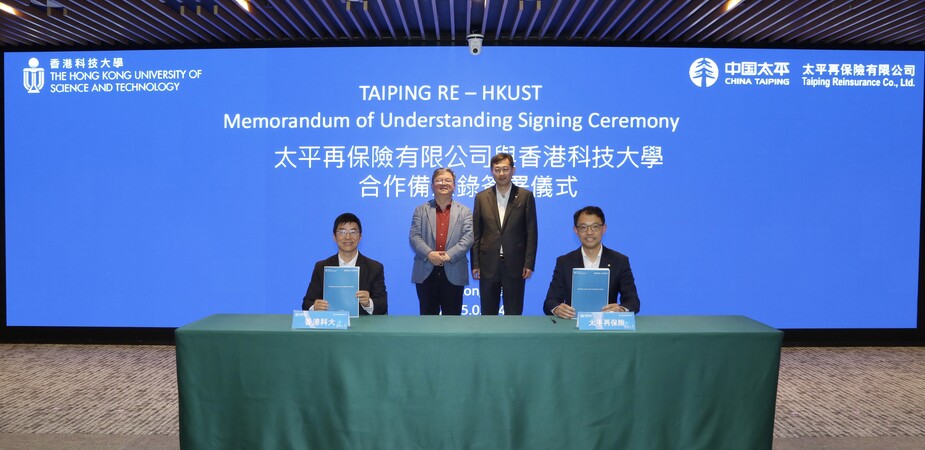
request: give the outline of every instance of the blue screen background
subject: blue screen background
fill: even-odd
[[[491,184],[487,160],[496,151],[514,152],[518,173],[536,193],[536,176],[554,180],[552,194],[538,197],[539,237],[536,271],[527,283],[525,314],[540,314],[556,257],[580,246],[572,228],[572,212],[586,205],[600,205],[608,216],[604,245],[630,256],[644,315],[738,314],[781,328],[915,328],[918,294],[923,112],[923,52],[722,49],[497,47],[474,58],[460,48],[380,47],[5,53],[4,82],[7,325],[24,326],[177,327],[214,313],[289,313],[300,306],[314,263],[337,252],[330,232],[336,215],[354,211],[363,221],[362,253],[385,264],[390,314],[418,314],[418,305],[410,275],[413,255],[407,239],[413,209],[433,195],[411,189],[413,179],[426,183],[435,167],[453,162],[455,172],[478,187],[459,187],[456,199],[471,207],[474,193]],[[52,92],[52,85],[77,83],[50,79],[51,72],[70,73],[79,69],[51,69],[52,59],[124,60],[123,71],[170,69],[201,70],[201,77],[179,79],[179,90],[160,92]],[[897,87],[812,87],[802,85],[804,67],[821,63],[911,65],[914,74],[871,78],[896,80]],[[514,116],[513,128],[409,128],[357,127],[355,118],[372,113]],[[396,156],[402,148],[417,148],[415,163],[391,168],[324,166],[324,146],[387,148]],[[225,116],[314,116],[350,117],[349,129],[226,129]],[[785,86],[726,84],[728,62],[789,62]],[[678,116],[678,129],[589,128],[589,114],[608,116]],[[363,100],[360,85],[431,86],[431,100]],[[612,167],[596,169],[568,161],[569,147],[612,147]],[[538,98],[513,101],[483,99],[482,88],[495,85],[541,85]],[[519,114],[581,116],[583,128],[519,128]],[[688,76],[692,62],[706,56],[717,63],[720,74],[713,87],[697,87]],[[37,58],[47,73],[42,93],[28,94],[21,80],[30,58]],[[369,177],[382,184],[398,178],[405,191],[362,196]],[[661,147],[663,163],[649,168],[640,161],[644,145]],[[438,100],[439,85],[459,85],[459,100]],[[297,159],[301,146],[321,149],[312,167]],[[541,155],[537,168],[523,165],[524,149],[534,147]],[[442,161],[421,160],[424,147],[442,148]],[[564,148],[565,167],[552,167],[547,154]],[[296,167],[280,165],[283,148],[290,150]],[[618,168],[627,148],[638,154]],[[476,294],[466,296],[467,310],[479,303]],[[572,176],[571,192],[555,184]]]

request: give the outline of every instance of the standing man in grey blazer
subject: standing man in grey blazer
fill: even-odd
[[[452,199],[455,188],[455,174],[450,168],[438,168],[432,175],[432,187],[435,198],[417,207],[413,215],[409,240],[415,256],[412,272],[412,280],[415,284],[420,306],[420,315],[460,315],[462,310],[464,287],[469,282],[467,254],[473,242],[472,214],[469,208]]]
[[[473,278],[479,281],[482,315],[499,315],[503,291],[504,315],[521,315],[523,310],[525,283],[532,275],[535,265],[538,235],[535,199],[531,191],[514,185],[512,181],[515,171],[513,156],[507,153],[499,153],[491,159],[491,172],[496,185],[478,193],[475,198],[473,218],[474,243],[471,252]]]

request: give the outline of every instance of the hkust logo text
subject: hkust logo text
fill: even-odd
[[[99,60],[92,58],[88,61],[83,59],[67,60],[52,59],[49,70],[44,69],[37,58],[29,58],[28,66],[23,69],[23,86],[29,94],[37,94],[46,91],[52,93],[145,92],[179,91],[182,80],[200,78],[204,72],[200,69],[126,69],[122,58],[105,59]]]

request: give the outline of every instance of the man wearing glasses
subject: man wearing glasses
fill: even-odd
[[[475,198],[473,214],[474,243],[471,252],[473,278],[479,281],[482,315],[499,315],[503,291],[504,315],[521,315],[523,310],[525,283],[534,271],[537,246],[537,220],[535,200],[531,191],[512,184],[515,169],[512,155],[500,152],[491,159],[491,171],[495,185],[478,193]]]
[[[324,270],[325,266],[359,267],[359,290],[355,295],[360,306],[359,311],[360,315],[384,315],[388,312],[387,292],[384,277],[384,268],[382,264],[361,254],[358,250],[358,245],[362,237],[362,226],[358,217],[351,213],[345,213],[338,216],[334,221],[333,238],[338,248],[337,254],[316,263],[313,270],[310,283],[303,299],[302,310],[325,311],[329,308],[329,302],[321,298],[323,294]]]
[[[608,268],[610,272],[608,304],[601,309],[606,312],[639,311],[640,303],[628,257],[616,251],[607,248],[602,245],[602,238],[606,230],[604,214],[600,207],[588,206],[581,209],[574,214],[574,231],[581,243],[580,248],[557,258],[553,276],[549,286],[543,309],[546,315],[553,315],[565,319],[570,319],[576,317],[576,311],[571,305],[572,277],[572,268]]]
[[[472,214],[469,208],[452,199],[455,188],[455,174],[450,168],[440,168],[434,171],[431,180],[435,198],[417,207],[413,214],[409,240],[414,253],[412,280],[415,284],[420,306],[420,315],[461,315],[464,290],[469,281],[468,262],[468,252],[473,243]]]

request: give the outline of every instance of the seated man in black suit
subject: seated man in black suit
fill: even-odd
[[[337,254],[316,263],[313,270],[310,283],[303,299],[302,310],[324,311],[328,309],[329,305],[327,301],[321,298],[323,294],[324,266],[338,266],[359,267],[359,291],[355,294],[360,306],[359,311],[360,315],[384,315],[388,312],[387,292],[384,277],[384,268],[382,264],[359,253],[358,245],[362,237],[362,226],[358,217],[351,213],[343,213],[334,220],[333,238],[338,248]]]
[[[606,230],[604,214],[600,207],[588,206],[581,209],[574,214],[574,231],[582,244],[580,248],[557,258],[553,275],[543,307],[545,314],[570,319],[576,317],[576,311],[571,305],[572,277],[572,268],[610,268],[609,290],[609,303],[601,309],[606,312],[639,311],[640,303],[628,257],[616,251],[607,248],[602,245],[602,238]]]

